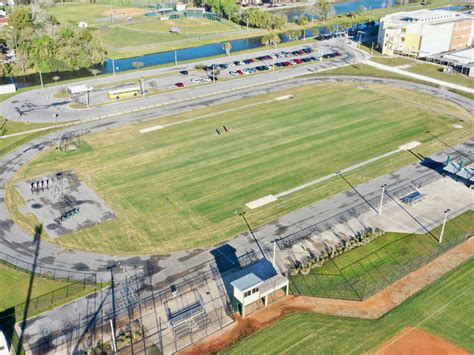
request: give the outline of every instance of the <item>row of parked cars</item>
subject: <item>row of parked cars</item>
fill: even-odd
[[[306,47],[302,49],[289,52],[287,51],[281,51],[267,55],[254,58],[245,59],[240,61],[235,61],[227,63],[216,64],[204,67],[204,70],[208,71],[212,71],[218,69],[228,69],[232,67],[244,65],[248,65],[256,62],[261,61],[271,60],[275,58],[285,58],[293,56],[299,56],[312,53],[313,49],[309,47]]]
[[[204,76],[200,78],[194,78],[190,80],[194,84],[199,84],[203,82],[208,82],[212,81],[214,71],[220,69],[227,69],[244,65],[248,65],[253,63],[273,60],[279,58],[287,58],[306,55],[313,53],[313,49],[309,47],[306,47],[299,50],[289,51],[281,51],[267,55],[247,59],[239,61],[235,61],[227,63],[222,63],[204,67],[204,68],[208,73],[208,77]],[[321,57],[326,59],[338,57],[342,55],[340,52],[333,52],[318,56],[308,56],[300,58],[289,59],[285,61],[274,62],[276,67],[287,67],[307,63],[314,62],[321,59]],[[249,68],[242,68],[229,71],[229,74],[235,77],[260,72],[272,70],[273,66],[269,64],[261,65]],[[175,86],[180,87],[184,87],[184,83],[176,83]],[[182,71],[181,74],[188,75],[188,71]],[[214,80],[217,80],[217,76],[214,76]]]

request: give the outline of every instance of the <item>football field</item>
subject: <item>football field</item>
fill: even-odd
[[[282,93],[245,98],[239,101],[136,125],[128,126],[85,137],[86,143],[80,151],[64,153],[51,149],[22,169],[14,181],[19,181],[57,171],[72,170],[98,194],[117,215],[116,219],[66,235],[53,241],[67,248],[126,254],[162,253],[211,245],[246,231],[243,221],[235,212],[243,211],[246,202],[283,191],[393,150],[405,143],[416,140],[423,144],[416,150],[424,155],[447,149],[440,141],[424,133],[428,130],[448,144],[460,143],[470,136],[471,122],[463,122],[464,128],[453,128],[461,119],[472,120],[469,114],[451,103],[435,98],[397,88],[380,85],[334,84],[306,86]],[[341,179],[333,178],[323,183],[315,185],[260,208],[248,211],[247,218],[254,228],[350,187]],[[413,155],[404,152],[348,173],[346,177],[353,186],[416,161]],[[29,229],[37,223],[31,215],[21,215],[19,197],[11,183],[8,188],[6,202],[17,223]],[[140,129],[193,118],[192,121],[143,134]],[[278,101],[273,99],[286,94],[294,94],[294,99]]]

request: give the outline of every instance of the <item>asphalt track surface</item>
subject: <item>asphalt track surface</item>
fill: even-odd
[[[0,257],[9,261],[17,259],[32,263],[35,259],[38,272],[41,266],[67,270],[77,274],[77,278],[83,278],[79,272],[96,273],[100,280],[110,280],[110,268],[114,267],[117,281],[131,270],[141,270],[152,265],[155,281],[164,283],[178,279],[183,276],[206,267],[207,263],[215,258],[210,254],[211,248],[178,252],[165,255],[128,257],[67,250],[52,244],[28,234],[13,222],[4,203],[6,184],[22,166],[36,157],[41,151],[54,144],[63,132],[56,132],[20,147],[0,159]],[[353,82],[368,84],[380,83],[392,85],[444,98],[458,104],[474,114],[474,107],[470,99],[447,91],[419,84],[389,79],[354,77],[330,77],[320,78],[308,76],[247,89],[167,106],[158,111],[153,110],[136,112],[122,117],[94,122],[66,130],[71,133],[83,129],[86,134],[99,132],[113,128],[216,105],[258,95],[272,93],[291,88],[321,83]],[[317,204],[323,213],[316,213],[314,206],[309,206],[306,213],[299,211],[300,215],[291,214],[291,218],[283,224],[285,228],[276,229],[272,226],[283,225],[280,220],[258,229],[255,233],[261,245],[268,244],[277,235],[290,232],[310,223],[314,223],[328,215],[336,215],[351,206],[360,204],[360,197],[342,193]],[[236,237],[228,242],[236,249],[238,254],[250,249],[256,249],[255,240],[247,233]],[[412,180],[426,175],[429,169],[417,164],[406,168],[402,174],[398,173],[397,181],[401,183],[405,180]],[[368,196],[379,192],[380,180],[361,185],[358,189]],[[472,140],[462,149],[448,149],[453,158],[472,155]],[[432,158],[441,161],[445,159],[446,154],[440,154]],[[393,178],[389,183],[394,184]]]

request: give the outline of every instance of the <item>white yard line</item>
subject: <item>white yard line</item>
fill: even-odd
[[[249,202],[245,204],[248,208],[253,209],[263,206],[269,203],[277,201],[277,199],[294,193],[302,190],[309,187],[320,183],[330,179],[342,173],[346,173],[367,165],[377,161],[391,156],[403,151],[407,150],[412,149],[420,145],[420,143],[415,141],[407,143],[401,146],[397,149],[389,152],[367,160],[356,164],[349,167],[314,180],[308,182],[291,189],[284,191],[274,195],[269,195]]]

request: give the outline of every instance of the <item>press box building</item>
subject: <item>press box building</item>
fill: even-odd
[[[392,55],[396,54],[423,58],[438,53],[450,51],[455,51],[470,47],[473,43],[474,27],[474,16],[453,11],[439,10],[418,10],[420,11],[394,13],[381,18],[378,36],[378,42],[383,54]]]

